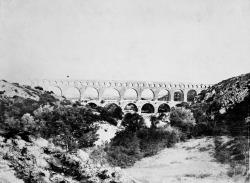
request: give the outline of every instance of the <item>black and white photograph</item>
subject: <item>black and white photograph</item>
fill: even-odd
[[[0,183],[250,183],[250,177],[250,0],[0,0]]]

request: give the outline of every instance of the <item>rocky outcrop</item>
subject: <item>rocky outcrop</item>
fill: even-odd
[[[236,104],[243,102],[250,94],[250,73],[239,76],[231,78],[214,85],[206,91],[200,94],[196,102],[200,103],[206,103],[210,104],[214,102],[218,103],[221,107],[219,109],[220,113],[224,113],[229,109],[233,108]]]
[[[22,183],[21,178],[24,182],[57,183],[61,182],[72,183],[86,182],[93,183],[115,183],[130,182],[123,175],[120,168],[112,168],[107,165],[99,163],[97,159],[93,159],[90,155],[91,150],[86,151],[80,149],[75,152],[67,152],[60,148],[55,146],[51,143],[44,139],[34,139],[30,138],[31,142],[27,142],[23,140],[18,137],[14,139],[5,139],[1,137],[0,140],[1,151],[0,152],[0,157],[1,161],[7,162],[10,166],[12,170],[12,175],[15,171],[16,181]],[[8,179],[6,178],[1,181],[9,182],[14,179]]]
[[[215,138],[215,142],[216,146],[215,151],[215,157],[218,161],[232,165],[229,171],[230,176],[247,175],[249,180],[249,172],[247,172],[249,168],[249,140],[250,125],[249,121],[250,113],[250,73],[249,73],[222,81],[208,89],[207,91],[203,92],[196,98],[196,102],[191,107],[194,112],[198,126],[203,127],[199,134],[211,133],[208,135],[214,135],[218,136],[222,135],[226,135],[228,140],[226,141],[222,138]]]

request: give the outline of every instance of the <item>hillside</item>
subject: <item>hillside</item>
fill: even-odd
[[[213,128],[214,132],[223,133],[227,133],[231,135],[240,135],[240,133],[247,133],[246,122],[246,118],[250,116],[250,73],[231,78],[214,85],[207,90],[199,94],[200,95],[196,98],[196,102],[191,106],[194,112],[198,124],[201,123],[206,122],[209,128]]]
[[[73,103],[67,100],[55,97],[51,92],[44,91],[40,88],[33,88],[1,80],[0,83],[0,182],[9,183],[29,182],[36,183],[56,183],[63,182],[67,183],[90,182],[94,183],[105,182],[107,183],[132,182],[122,175],[119,168],[110,167],[104,157],[105,152],[95,144],[101,145],[115,134],[117,127],[112,124],[116,124],[116,119],[110,117],[104,109],[100,107],[93,109],[87,106],[83,106],[78,103]]]
[[[32,88],[28,86],[19,85],[18,83],[10,83],[4,80],[0,80],[0,95],[6,97],[12,97],[17,96],[19,97],[32,99],[38,101],[40,98],[45,92],[45,91],[37,89]]]
[[[215,137],[215,158],[222,163],[229,163],[232,169],[229,172],[230,175],[248,175],[248,180],[250,175],[249,168],[249,151],[250,143],[249,145],[250,125],[249,121],[250,113],[250,73],[228,79],[216,84],[198,96],[195,103],[191,107],[195,117],[197,125],[195,130],[197,135],[211,135]],[[220,138],[223,134],[227,137]]]
[[[197,103],[201,103],[199,102],[211,104],[215,102],[220,105],[220,113],[223,113],[230,109],[234,108],[235,106],[236,105],[249,99],[250,91],[250,73],[242,75],[225,80],[224,80],[214,85],[204,92],[202,93],[198,99]]]

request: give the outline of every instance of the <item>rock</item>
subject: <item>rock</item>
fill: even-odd
[[[225,108],[221,108],[219,111],[221,115],[222,114],[226,113],[226,109]]]
[[[111,125],[105,122],[101,123],[100,121],[101,124],[96,124],[100,127],[99,128],[97,132],[98,138],[99,138],[95,143],[96,146],[105,144],[106,142],[110,142],[110,141],[115,135],[118,130],[118,127],[113,125]]]
[[[42,148],[43,147],[48,147],[49,143],[48,141],[42,138],[39,138],[33,141],[34,146],[35,145]]]
[[[26,141],[17,139],[14,139],[13,141],[15,145],[16,143],[16,145],[20,150],[24,148],[26,144]]]
[[[77,151],[77,156],[83,161],[85,162],[86,161],[89,159],[89,154],[80,149]]]

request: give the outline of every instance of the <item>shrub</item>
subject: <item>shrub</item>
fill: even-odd
[[[171,147],[172,145],[180,140],[181,136],[178,130],[170,127],[166,128],[141,128],[136,131],[131,131],[127,128],[123,131],[118,133],[111,141],[111,143],[104,149],[107,153],[108,160],[111,165],[125,167],[131,166],[138,160],[144,157],[154,155],[161,150],[166,147]]]
[[[30,135],[35,136],[39,136],[39,131],[43,128],[43,124],[39,121],[38,120],[34,120],[33,116],[32,116],[28,113],[26,113],[19,119],[12,117],[7,117],[1,125],[1,129],[5,132],[2,135],[8,138],[13,137],[17,135],[21,137],[27,141],[29,141],[29,137]]]
[[[228,173],[231,176],[239,175],[239,174],[243,175],[246,174],[249,168],[249,149],[250,145],[246,136],[241,136],[240,137],[236,137],[232,138],[225,142],[223,142],[223,139],[219,137],[216,137],[214,141],[215,143],[215,157],[218,161],[222,163],[226,163],[230,164],[230,169]]]
[[[140,151],[140,143],[138,138],[135,133],[125,130],[126,131],[118,132],[117,134],[112,140],[110,144],[104,149],[107,153],[107,158],[109,163],[114,166],[119,166],[123,168],[130,166],[132,166],[135,162],[143,157]]]
[[[140,140],[140,145],[141,153],[142,151],[144,157],[154,155],[161,150],[167,147],[170,147],[180,140],[180,134],[177,129],[166,128],[162,127],[163,128],[158,128],[142,129],[137,132],[137,135]]]
[[[207,104],[203,103],[199,104],[198,102],[197,104],[193,104],[191,107],[192,112],[194,117],[196,121],[196,124],[193,130],[193,135],[197,136],[206,135],[213,135],[214,122],[209,119],[206,113],[206,109],[207,110],[209,106]]]
[[[34,88],[38,90],[44,91],[42,90],[44,89],[40,86],[35,86]]]
[[[144,126],[144,119],[139,114],[135,113],[131,114],[133,113],[126,113],[121,123],[121,125],[125,127],[127,130],[128,131],[135,132],[140,129]]]
[[[67,107],[60,106],[51,111],[52,110],[48,110],[39,115],[35,116],[40,120],[45,122],[44,127],[41,132],[43,138],[55,138],[54,141],[55,144],[63,146],[70,151],[78,148],[89,147],[94,145],[94,143],[97,139],[96,130],[97,132],[97,126],[93,124],[95,121],[100,120],[99,116],[93,114],[92,111],[82,107],[77,107],[79,108],[69,106]]]
[[[195,119],[191,110],[187,109],[186,109],[183,107],[178,107],[178,108],[171,110],[170,115],[170,119],[171,125],[177,127],[181,129],[182,131],[183,132],[187,134],[187,136],[191,136],[192,130],[196,123],[195,124]]]

